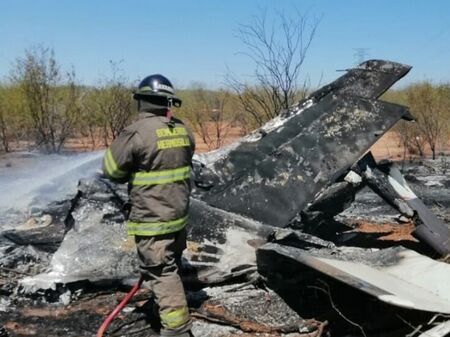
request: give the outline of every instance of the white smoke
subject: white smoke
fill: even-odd
[[[3,158],[0,162],[0,225],[4,224],[7,215],[14,211],[20,211],[25,212],[34,206],[39,207],[57,200],[61,200],[70,195],[76,193],[76,187],[79,179],[92,175],[100,168],[103,151],[76,154],[72,155],[50,155],[31,153],[17,153]]]

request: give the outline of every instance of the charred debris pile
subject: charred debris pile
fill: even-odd
[[[340,78],[317,91],[260,129],[227,148],[197,156],[194,167],[195,185],[192,197],[187,251],[184,257],[182,272],[194,321],[193,332],[199,336],[405,336],[447,336],[450,332],[450,266],[447,261],[450,251],[449,210],[450,200],[450,162],[445,159],[408,164],[402,172],[393,162],[376,162],[368,149],[400,119],[413,120],[406,107],[377,100],[383,93],[410,70],[409,66],[387,61],[371,60],[349,70]],[[103,318],[115,305],[121,293],[138,279],[134,243],[125,234],[122,207],[127,200],[126,187],[112,184],[93,172],[91,177],[80,179],[76,195],[36,207],[31,203],[31,216],[19,226],[3,231],[0,237],[0,336],[92,336]],[[152,298],[148,290],[142,289],[109,330],[109,336],[149,336],[157,327],[150,310]],[[15,210],[2,214],[2,225],[11,220]]]

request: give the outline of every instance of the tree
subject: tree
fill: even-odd
[[[91,119],[95,117],[102,131],[104,145],[108,146],[109,140],[117,137],[122,130],[128,125],[135,114],[133,107],[131,95],[131,89],[128,83],[128,79],[124,76],[119,68],[117,63],[110,61],[112,74],[111,78],[104,80],[102,84],[90,93],[90,104],[86,105]]]
[[[228,90],[220,89],[215,91],[207,90],[201,85],[197,85],[193,88],[180,93],[183,99],[183,104],[180,113],[188,122],[194,130],[202,139],[210,151],[216,149],[222,146],[233,124],[236,120],[236,107],[233,100],[233,96]]]
[[[425,147],[426,143],[423,137],[420,129],[417,122],[406,121],[404,120],[400,120],[395,127],[394,130],[397,134],[399,138],[399,142],[403,149],[403,163],[406,159],[407,154],[417,155],[417,154],[421,157],[425,157]],[[383,100],[403,105],[408,105],[408,92],[409,88],[399,90],[395,90],[391,89],[384,94],[382,98]]]
[[[1,106],[0,109],[0,137],[4,152],[8,152],[10,151],[10,147],[9,146],[10,140],[8,132],[7,133],[8,127],[5,118],[5,113]]]
[[[75,82],[75,75],[74,71],[64,74],[61,71],[59,66],[56,61],[53,50],[41,47],[25,50],[25,57],[17,59],[12,75],[12,79],[20,88],[22,92],[26,110],[32,122],[35,142],[37,146],[42,146],[49,152],[59,152],[67,139],[71,134],[73,126],[79,112],[79,93],[78,88]]]
[[[0,87],[0,138],[3,149],[6,153],[10,151],[10,140],[9,131],[8,133],[9,126],[7,122],[7,113],[5,89],[2,87]]]
[[[439,143],[443,143],[447,138],[450,127],[449,116],[450,90],[448,85],[433,86],[430,82],[424,82],[419,84],[413,85],[407,90],[407,100],[413,114],[417,120],[417,125],[421,135],[429,146],[432,153],[432,158],[436,159],[436,153]]]
[[[450,137],[450,83],[448,82],[447,82],[440,85],[440,91],[442,102],[442,121],[444,124],[443,135],[440,141],[440,145],[443,147],[449,145]]]
[[[292,106],[296,100],[305,95],[308,87],[308,80],[304,79],[302,87],[299,86],[300,73],[315,34],[319,20],[310,21],[307,14],[303,15],[297,11],[295,17],[288,16],[283,13],[278,13],[272,21],[268,23],[267,12],[263,12],[261,16],[256,16],[250,24],[239,25],[238,36],[247,49],[243,54],[252,60],[255,68],[253,73],[255,82],[254,84],[243,81],[230,74],[226,78],[227,83],[236,93],[245,112],[251,116],[252,121],[258,126]]]
[[[21,88],[16,85],[12,85],[11,83],[4,83],[0,88],[0,138],[4,152],[8,152],[13,150],[18,147],[20,140],[29,140],[32,127],[29,117],[26,112],[23,95]]]
[[[403,154],[403,160],[406,160],[406,153],[414,154],[418,154],[422,159],[425,155],[425,148],[426,142],[422,135],[420,128],[417,122],[413,122],[401,120],[396,127],[400,140],[402,146],[404,151]]]

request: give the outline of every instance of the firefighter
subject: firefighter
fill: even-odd
[[[174,88],[167,78],[156,73],[143,79],[132,97],[138,101],[139,119],[124,129],[107,150],[103,160],[103,172],[110,179],[117,182],[128,182],[131,208],[127,224],[128,235],[135,236],[141,274],[154,294],[162,327],[160,332],[162,336],[192,336],[190,331],[191,323],[183,285],[178,271],[182,253],[186,246],[186,226],[188,219],[191,162],[195,147],[194,139],[192,133],[180,120],[172,117],[171,106],[181,106],[181,100],[175,96]]]

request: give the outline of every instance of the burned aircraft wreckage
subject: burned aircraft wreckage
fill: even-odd
[[[328,282],[320,290],[334,282],[380,302],[402,309],[437,314],[450,314],[450,265],[431,258],[450,255],[450,232],[448,226],[424,205],[408,185],[396,165],[389,162],[377,163],[368,149],[400,119],[413,120],[406,107],[382,101],[377,98],[410,71],[409,66],[387,61],[371,60],[347,71],[343,76],[315,92],[258,130],[232,145],[211,153],[197,155],[194,165],[195,186],[193,191],[188,236],[189,243],[183,266],[183,277],[187,284],[194,284],[197,288],[223,284],[235,280],[262,280],[282,295],[287,289],[297,296],[306,296],[299,288],[307,284],[304,280],[321,278]],[[97,174],[79,181],[77,196],[67,202],[56,202],[35,212],[38,224],[33,228],[10,230],[2,233],[3,255],[13,251],[11,244],[37,247],[49,254],[45,267],[20,280],[18,291],[28,293],[60,292],[61,286],[87,280],[92,284],[116,281],[128,284],[138,277],[134,246],[123,230],[124,217],[120,210],[127,199],[126,188],[109,182]],[[413,250],[399,246],[367,248],[353,246],[339,235],[334,217],[352,204],[358,191],[368,187],[414,225],[413,236],[420,242],[419,249]],[[292,307],[298,309],[300,304],[284,293],[283,299]],[[443,322],[440,329],[449,329],[448,322]],[[301,311],[302,316],[317,314]],[[54,220],[46,223],[45,214]],[[302,331],[297,322],[297,331]]]

